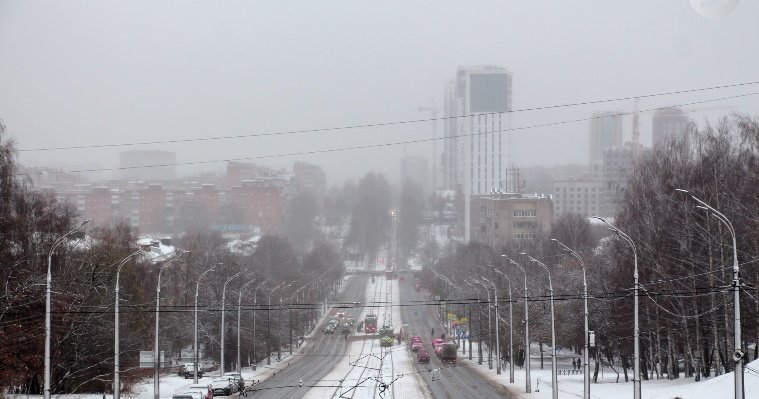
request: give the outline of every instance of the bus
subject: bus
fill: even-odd
[[[365,317],[364,326],[364,332],[367,333],[376,333],[377,331],[377,316],[373,314],[370,314]]]

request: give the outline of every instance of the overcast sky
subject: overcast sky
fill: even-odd
[[[698,15],[688,0],[584,1],[299,1],[0,1],[0,115],[22,150],[44,147],[156,141],[263,133],[429,118],[418,106],[442,105],[444,86],[460,65],[500,65],[514,73],[513,108],[521,108],[759,81],[759,2],[744,0],[726,17],[711,19]],[[292,135],[142,146],[175,151],[180,163],[275,155],[431,137],[431,123]],[[513,133],[513,160],[523,166],[586,163],[588,121],[521,131]],[[289,169],[296,158],[322,165],[331,184],[380,170],[396,181],[402,153],[431,156],[430,143],[254,161]],[[117,167],[118,151],[137,147],[56,151],[21,151],[21,162],[70,169]],[[633,101],[515,114],[512,127],[589,117],[594,110],[633,110]],[[759,85],[640,100],[641,109],[759,92]],[[759,96],[702,104],[690,115],[699,120],[735,110],[757,115]],[[181,174],[202,170],[223,170],[224,162],[179,168]],[[643,144],[650,144],[650,114],[641,114]],[[625,118],[625,140],[631,137],[631,121]]]

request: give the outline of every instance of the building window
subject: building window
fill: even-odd
[[[536,215],[536,210],[514,210],[513,212],[513,216],[516,217],[535,217]]]

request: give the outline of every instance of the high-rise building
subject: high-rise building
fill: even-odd
[[[166,181],[176,179],[176,155],[174,152],[157,150],[130,150],[120,152],[120,178],[124,180],[159,181]]]
[[[465,196],[465,210],[464,239],[468,242],[471,238],[471,197],[483,195],[506,188],[508,161],[506,152],[508,145],[509,112],[512,107],[512,74],[504,68],[496,66],[459,67],[455,79],[447,84],[444,113],[447,119],[444,128],[445,141],[443,163],[443,180],[444,190],[461,190]]]
[[[505,132],[509,125],[507,112],[511,110],[512,100],[512,74],[504,68],[495,66],[480,66],[478,67],[459,67],[456,78],[447,85],[445,107],[446,124],[444,128],[445,144],[443,184],[445,189],[452,190],[459,188],[466,191],[468,185],[470,194],[486,194],[505,185],[505,170],[508,166],[505,151],[507,145]]]
[[[657,110],[653,117],[652,146],[654,147],[668,140],[675,139],[685,139],[687,134],[689,119],[681,109],[674,107]]]
[[[597,112],[593,113],[590,123],[589,136],[589,164],[594,168],[602,163],[604,150],[616,147],[621,147],[623,143],[622,112]]]

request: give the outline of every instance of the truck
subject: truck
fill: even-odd
[[[364,332],[368,334],[370,333],[372,334],[377,332],[377,316],[373,314],[370,314],[365,317],[364,324]]]
[[[451,364],[455,365],[457,357],[457,345],[453,343],[444,343],[442,347],[440,355],[440,359],[443,364]]]

